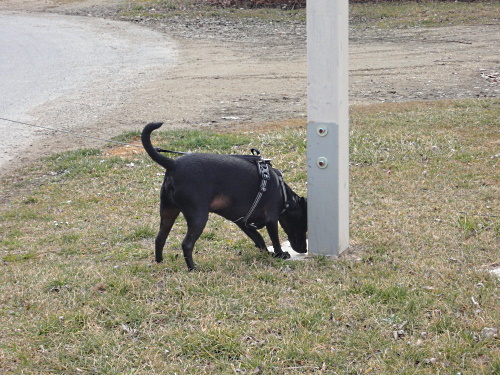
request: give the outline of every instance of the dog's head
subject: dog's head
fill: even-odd
[[[307,199],[299,196],[292,192],[292,196],[290,198],[288,208],[279,216],[279,222],[287,235],[291,246],[293,250],[299,253],[307,253]]]

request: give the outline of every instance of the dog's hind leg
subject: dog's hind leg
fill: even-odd
[[[255,229],[246,227],[244,223],[241,223],[237,222],[238,227],[253,241],[256,247],[262,250],[267,250],[267,248],[264,240],[260,233]]]
[[[162,206],[160,213],[161,218],[160,227],[158,234],[155,241],[155,259],[158,263],[162,262],[163,258],[163,249],[166,241],[174,223],[180,212],[178,208],[174,206]]]
[[[279,238],[278,225],[278,223],[271,223],[266,225],[266,228],[272,243],[274,251],[274,256],[283,259],[289,259],[291,255],[287,252],[283,252],[281,246]]]
[[[208,209],[207,211],[190,214],[183,212],[186,219],[188,230],[186,235],[182,243],[182,247],[184,258],[188,267],[190,271],[195,269],[195,265],[192,256],[192,252],[195,244],[198,239],[202,233],[205,227],[208,220]]]

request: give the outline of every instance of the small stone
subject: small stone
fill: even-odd
[[[485,327],[481,332],[481,337],[484,339],[491,339],[498,338],[498,328],[492,327]]]

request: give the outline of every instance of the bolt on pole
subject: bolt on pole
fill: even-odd
[[[307,37],[308,113],[307,136],[308,228],[309,253],[318,255],[337,256],[349,247],[349,139],[348,94],[348,0],[309,0],[307,4]]]

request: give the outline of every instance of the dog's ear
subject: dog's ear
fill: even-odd
[[[305,224],[305,230],[307,231],[308,220],[307,219],[308,212],[307,207],[307,198],[301,197],[300,200],[300,204],[302,216],[303,223]]]
[[[300,207],[304,210],[307,210],[307,198],[303,197],[300,197],[299,199],[299,203]]]

